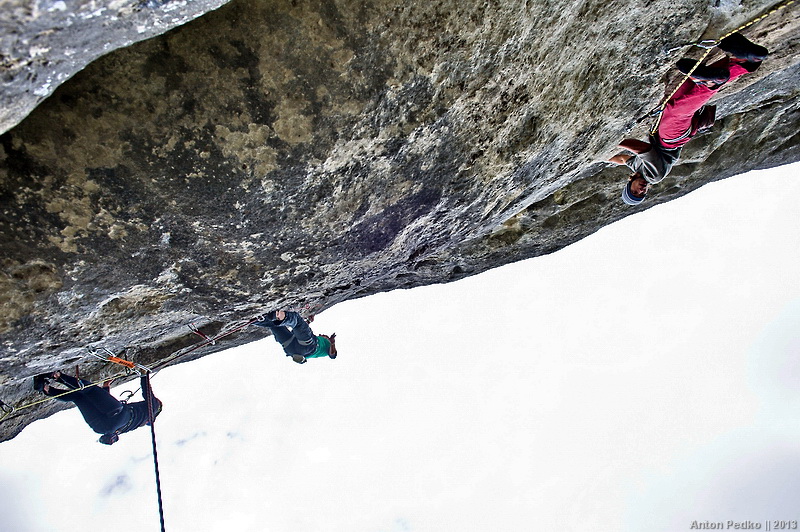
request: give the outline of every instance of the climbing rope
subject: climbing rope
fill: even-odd
[[[263,321],[264,317],[259,315],[239,324],[224,328],[217,334],[212,337],[210,337],[204,333],[193,323],[188,325],[191,332],[202,338],[201,342],[176,351],[160,361],[152,367],[154,374],[167,365],[177,359],[187,355],[196,350],[209,345],[215,345],[217,341],[243,329],[258,321]],[[316,305],[308,303],[298,309],[298,311],[311,311]]]
[[[1,400],[0,401],[0,410],[7,415],[13,413],[15,409],[13,406],[7,404]]]
[[[151,438],[161,532],[165,532],[165,524],[162,494],[155,429],[155,417],[153,409],[153,393],[150,379],[153,369],[117,356],[107,348],[103,348],[106,354],[101,354],[96,350],[89,348],[89,355],[109,363],[119,365],[125,368],[124,372],[113,376],[110,380],[129,375],[133,371],[143,376],[147,390],[142,390],[147,407],[148,418],[151,429]],[[188,325],[191,331],[202,338],[201,342],[175,352],[157,364],[159,368],[206,345],[215,345],[217,341],[243,329],[256,322],[264,319],[261,315],[229,328],[223,328],[220,333],[211,337],[200,331],[198,327],[193,324]],[[0,400],[0,409],[3,413],[0,422],[7,420],[16,411],[32,407],[58,398],[73,392],[74,389],[57,395],[48,397],[16,408],[7,404]],[[81,383],[81,388],[98,385],[98,383],[92,383],[85,386]],[[136,392],[129,392],[128,400]]]
[[[18,406],[12,406],[0,401],[0,408],[4,413],[3,417],[0,417],[0,423],[17,417],[22,414],[12,415],[15,412],[36,406],[56,399],[71,393],[76,390],[70,390],[57,395],[52,396],[48,396],[42,399],[33,402]],[[114,380],[128,375],[127,371],[122,373],[117,374],[106,380]],[[89,383],[91,384],[82,385],[82,389],[99,385],[99,383]]]
[[[95,350],[90,348],[89,355],[104,361],[117,364],[127,368],[121,373],[116,374],[102,381],[106,382],[129,376],[132,370],[139,374],[150,370],[146,367],[115,356],[112,352],[105,348],[106,355],[101,354]],[[17,417],[22,414],[12,415],[15,412],[36,406],[62,397],[71,393],[76,390],[69,390],[56,395],[46,397],[36,401],[15,407],[0,401],[0,408],[4,414],[0,419],[0,423]],[[89,387],[102,385],[99,383],[84,384],[79,376],[80,374],[76,365],[76,376],[80,384],[79,391]],[[126,400],[121,402],[126,402],[135,392],[126,392],[130,394]]]
[[[771,15],[776,12],[790,5],[795,3],[795,0],[785,0],[785,1],[775,6],[767,12],[734,30],[723,36],[723,39],[730,36],[734,33],[739,32],[757,23]]]
[[[211,337],[200,331],[198,327],[194,324],[189,324],[188,327],[193,333],[204,339],[200,342],[174,352],[151,368],[142,365],[134,364],[145,373],[150,373],[154,376],[169,363],[173,362],[179,358],[208,345],[216,345],[217,341],[243,329],[252,324],[263,319],[261,315],[234,326],[230,328],[225,328],[215,336]],[[104,358],[101,355],[99,358],[108,362],[118,363],[127,367],[131,367],[131,362],[112,356]],[[138,393],[139,389],[131,393]],[[109,354],[111,352],[106,349]]]
[[[787,0],[775,6],[770,10],[737,28],[727,33],[717,40],[705,40],[695,43],[691,43],[685,46],[694,46],[705,49],[704,54],[684,76],[671,93],[661,103],[658,108],[651,113],[657,116],[653,126],[650,131],[652,136],[656,134],[662,118],[665,107],[679,89],[691,76],[694,72],[704,61],[711,52],[722,40],[755,24],[775,13],[795,3],[797,0]],[[677,47],[669,50],[670,53],[683,47]]]
[[[101,354],[93,348],[89,346],[88,350],[90,355],[103,361],[120,365],[140,375],[151,371],[148,367],[116,356],[113,352],[106,348],[102,348],[106,355]]]
[[[217,341],[233,334],[247,327],[260,320],[259,316],[229,328],[224,328],[217,334],[212,337],[210,337],[200,331],[198,327],[193,324],[189,325],[190,330],[204,339],[198,343],[188,346],[173,353],[153,366],[153,371],[161,369],[170,363],[195,351],[208,345],[215,345]]]
[[[125,372],[117,374],[106,380],[115,380],[119,378],[128,376],[132,370],[140,375],[146,375],[153,374],[175,360],[208,345],[215,345],[217,341],[233,334],[264,318],[259,316],[228,328],[224,328],[216,335],[210,337],[200,331],[198,327],[193,324],[189,325],[190,330],[202,338],[200,342],[174,352],[151,368],[119,357],[106,348],[103,348],[105,355],[90,347],[88,354],[105,362],[116,364],[126,368]],[[0,418],[0,423],[17,417],[22,414],[11,415],[15,412],[42,404],[73,392],[68,390],[62,394],[51,396],[23,405],[14,407],[0,400],[0,410],[4,414]],[[85,386],[98,386],[97,382]]]
[[[155,430],[154,425],[155,419],[152,400],[153,396],[150,380],[151,371],[147,370],[143,375],[146,381],[147,391],[143,393],[148,412],[148,419],[151,429],[151,435],[159,511],[161,527],[161,531],[165,532],[165,525],[163,507],[163,501],[158,461]],[[7,404],[0,400],[0,409],[4,414],[0,421],[1,422],[18,416],[11,416],[14,412],[35,406],[50,401],[77,391],[77,389],[51,396],[20,406],[15,407]],[[117,360],[107,360],[130,369],[132,363],[116,357],[109,357]],[[129,375],[128,371],[118,374],[106,380],[111,380]],[[85,384],[81,382],[81,390],[87,388],[100,385],[97,383]],[[136,392],[127,392],[131,394],[128,399]]]
[[[153,396],[152,387],[150,381],[150,372],[146,372],[144,378],[146,383],[147,391],[143,390],[143,394],[147,405],[149,421],[151,430],[151,435],[156,485],[161,531],[165,532],[165,524],[163,506],[163,502],[157,450],[155,428],[155,419],[152,401]]]
[[[199,330],[199,329],[195,324],[191,323],[189,326],[190,330],[195,334],[199,336],[210,343],[210,345],[215,345],[216,341],[212,338],[208,337],[206,334]]]

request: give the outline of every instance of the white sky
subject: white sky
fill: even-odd
[[[369,532],[442,531],[691,531],[692,521],[745,521],[800,520],[800,273],[799,164],[773,171],[755,172],[709,185],[681,199],[629,217],[557,253],[507,266],[451,284],[387,293],[341,304],[316,318],[315,333],[336,332],[340,357],[294,365],[271,338],[160,372],[153,386],[166,405],[157,425],[167,531]],[[159,530],[148,429],[124,435],[114,447],[100,445],[75,408],[29,426],[18,438],[0,445],[0,531]]]

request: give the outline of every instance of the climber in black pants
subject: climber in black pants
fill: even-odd
[[[270,329],[276,341],[282,345],[284,352],[296,362],[301,364],[306,362],[308,358],[316,358],[328,356],[332,359],[338,357],[335,342],[335,333],[330,336],[324,335],[315,335],[305,320],[296,312],[288,312],[280,310],[271,312],[252,324]]]
[[[149,424],[149,415],[147,401],[142,401],[126,404],[113,397],[107,387],[94,386],[91,382],[58,372],[38,375],[34,377],[34,389],[61,401],[75,403],[87,424],[97,433],[102,435],[98,441],[104,444],[110,445],[118,441],[119,435]],[[162,403],[152,393],[147,378],[143,376],[141,380],[142,395],[151,399],[154,419],[161,411]],[[50,386],[53,381],[67,386],[68,390],[54,388]]]

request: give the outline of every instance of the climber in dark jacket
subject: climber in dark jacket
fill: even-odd
[[[75,403],[87,424],[97,433],[102,435],[98,441],[104,444],[110,445],[118,441],[119,435],[149,424],[149,415],[147,401],[142,401],[125,404],[112,396],[108,388],[94,385],[90,382],[57,372],[34,376],[34,389],[61,401]],[[151,399],[154,419],[161,412],[162,404],[153,394],[149,386],[147,378],[143,376],[141,380],[142,395]],[[67,386],[69,390],[54,388],[49,385],[53,381]]]
[[[291,357],[296,362],[301,364],[306,362],[309,358],[329,357],[334,360],[337,356],[337,352],[335,344],[335,333],[330,336],[324,335],[315,335],[305,320],[297,312],[273,311],[260,318],[254,325],[270,329],[276,341],[281,344],[287,356]]]
[[[611,163],[627,165],[633,172],[622,192],[622,199],[626,204],[637,205],[643,201],[651,185],[663,180],[679,157],[682,147],[699,132],[713,125],[713,108],[704,106],[724,84],[757,69],[768,54],[768,49],[753,43],[737,32],[719,41],[718,48],[728,56],[710,65],[699,65],[695,68],[696,61],[686,58],[677,61],[677,69],[689,77],[670,98],[663,110],[657,132],[646,142],[635,139],[626,139],[618,145],[630,153],[620,153],[610,159]]]

